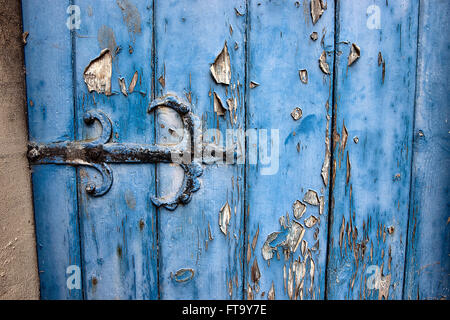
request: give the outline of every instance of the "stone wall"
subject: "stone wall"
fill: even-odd
[[[23,50],[21,8],[20,0],[0,0],[0,163],[0,299],[39,299],[39,283],[37,266],[34,223],[30,177],[30,172],[26,155],[27,130],[26,115],[25,71],[23,63]]]

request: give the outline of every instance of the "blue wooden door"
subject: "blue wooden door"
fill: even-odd
[[[203,1],[111,0],[22,0],[27,82],[27,103],[30,142],[28,153],[32,171],[41,296],[48,299],[448,299],[449,282],[448,167],[449,163],[448,84],[448,37],[436,31],[448,25],[449,1],[321,0],[298,1],[270,0]]]

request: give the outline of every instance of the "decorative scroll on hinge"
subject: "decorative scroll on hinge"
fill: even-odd
[[[202,175],[202,165],[194,159],[193,127],[194,123],[191,108],[188,104],[182,102],[175,96],[170,95],[154,101],[149,105],[148,113],[159,107],[166,107],[174,109],[181,117],[184,127],[184,133],[181,142],[175,146],[148,145],[129,143],[111,143],[112,127],[110,119],[101,111],[97,110],[87,112],[84,116],[84,122],[88,125],[94,124],[95,120],[99,121],[102,127],[102,134],[96,140],[58,142],[46,144],[30,143],[28,147],[28,157],[31,164],[56,164],[78,166],[88,166],[97,170],[102,175],[102,185],[97,185],[89,181],[85,189],[87,193],[96,197],[106,194],[110,189],[113,183],[113,175],[109,163],[177,163],[184,169],[184,177],[182,185],[176,194],[169,198],[159,198],[153,195],[151,199],[156,206],[162,206],[170,210],[175,210],[178,204],[186,204],[190,201],[192,193],[197,191],[200,187],[198,177]],[[183,159],[182,163],[172,159]]]

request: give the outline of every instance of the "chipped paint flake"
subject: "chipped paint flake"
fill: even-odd
[[[318,33],[316,32],[312,32],[310,36],[311,40],[316,41],[318,38]]]
[[[259,235],[259,225],[256,232],[256,233],[253,238],[252,243],[252,250],[255,250],[257,242]]]
[[[294,292],[294,277],[292,267],[293,266],[289,267],[288,280],[287,286],[288,296],[290,300],[292,300]]]
[[[306,272],[306,259],[303,260],[303,262],[300,262],[300,257],[296,265],[296,285],[297,289],[296,290],[296,295],[300,297],[301,300],[303,300],[304,282],[304,280]]]
[[[316,225],[316,224],[319,220],[318,218],[312,215],[306,219],[305,220],[304,222],[306,227],[311,228],[315,225]]]
[[[322,15],[327,8],[327,3],[322,0],[311,0],[310,4],[310,8],[313,25],[315,25]]]
[[[258,87],[260,84],[254,81],[251,81],[249,85],[250,88],[252,89]]]
[[[133,93],[134,90],[138,80],[138,72],[136,71],[133,76],[129,86],[128,91],[130,94]]]
[[[252,282],[256,284],[258,283],[261,276],[260,270],[258,264],[257,260],[255,257],[253,264],[251,268],[251,276]]]
[[[312,251],[316,251],[319,250],[319,244],[320,246],[319,241],[321,240],[317,240],[313,247],[312,246],[310,250]]]
[[[295,221],[291,221],[286,229],[282,232],[274,232],[269,235],[266,240],[262,248],[262,254],[265,261],[269,260],[273,258],[274,252],[278,252],[277,250],[280,246],[285,250],[295,253],[303,238],[305,233],[305,228],[299,223]],[[277,243],[272,245],[275,241]]]
[[[351,164],[349,158],[349,152],[347,151],[346,163],[347,165],[346,170],[347,168],[346,173],[346,183],[348,186],[349,180],[350,182],[351,172]]]
[[[227,101],[227,104],[230,110],[236,111],[237,107],[237,102],[236,98],[229,98],[225,101]]]
[[[354,62],[360,58],[360,47],[354,43],[352,43],[350,51],[348,58],[348,66],[351,66]]]
[[[247,284],[247,300],[253,300],[254,298],[253,292],[251,287],[250,284]]]
[[[326,59],[327,58],[326,53],[327,52],[323,51],[319,59],[319,66],[323,73],[329,75],[330,75],[330,69]]]
[[[306,240],[302,240],[301,248],[301,252],[304,257],[308,248],[308,242]]]
[[[343,215],[342,219],[339,235],[339,246],[341,249],[342,250],[343,241],[344,239],[345,223],[345,218]]]
[[[217,93],[215,92],[214,91],[213,96],[214,112],[219,116],[224,116],[226,112],[227,109],[224,106],[221,99]]]
[[[228,281],[228,292],[230,297],[232,297],[233,291],[233,287],[231,279]]]
[[[274,283],[272,280],[272,284],[267,296],[268,300],[275,300],[275,292]]]
[[[231,219],[231,210],[227,200],[220,210],[219,217],[219,226],[221,231],[226,235],[227,235],[227,229]]]
[[[236,15],[237,16],[243,17],[241,16],[245,15],[243,14],[240,12],[239,12],[237,8],[234,8]]]
[[[226,100],[228,107],[229,112],[230,110],[230,120],[235,123],[237,122],[237,118],[236,114],[237,108],[237,101],[236,97],[234,98],[229,98]],[[235,115],[233,119],[233,114]]]
[[[29,33],[30,32],[26,31],[22,33],[22,41],[24,45],[27,44],[27,39],[29,35]]]
[[[208,221],[208,240],[211,241],[214,239],[212,235],[211,226],[210,228],[210,224]]]
[[[249,246],[247,246],[247,265],[248,265],[251,259],[252,251],[251,252],[251,247]]]
[[[301,69],[303,70],[299,70],[299,76],[302,83],[307,84],[308,82],[308,71],[305,69]]]
[[[311,257],[310,259],[310,286],[309,290],[311,295],[313,294],[314,281],[315,273],[315,263],[313,259]]]
[[[325,201],[324,196],[320,196],[319,201],[319,214],[322,215],[324,211],[325,205]]]
[[[164,63],[163,69],[163,73],[158,79],[158,81],[163,89],[164,89],[166,84],[165,75],[165,65]]]
[[[298,107],[296,107],[291,113],[292,118],[296,121],[298,121],[302,116],[302,109]]]
[[[298,200],[296,200],[293,205],[293,214],[296,219],[300,219],[306,211],[306,204],[305,204]]]
[[[284,228],[284,229],[288,228],[288,224],[287,223],[286,218],[285,216],[281,216],[279,219],[280,226]]]
[[[295,221],[292,221],[291,227],[289,228],[289,232],[286,238],[286,244],[288,248],[289,248],[291,252],[295,253],[305,233],[305,230],[303,226],[299,223]]]
[[[276,239],[280,233],[278,232],[274,232],[270,234],[269,234],[262,248],[262,255],[265,261],[272,259],[274,255],[274,250],[276,250],[276,247],[272,247],[270,244]]]
[[[326,137],[326,143],[325,141],[326,146],[325,157],[322,167],[321,172],[322,179],[325,186],[326,187],[328,183],[328,179],[329,171],[331,156],[330,148],[329,139],[330,138]]]
[[[122,77],[118,79],[119,85],[121,91],[124,96],[128,96],[127,90],[126,83],[125,79]]]
[[[189,281],[194,277],[195,273],[193,269],[188,268],[184,268],[179,270],[178,270],[175,274],[173,278],[176,282],[185,282]]]
[[[320,228],[316,228],[313,236],[315,240],[317,240],[319,235],[320,230],[318,229]]]
[[[341,152],[343,152],[345,150],[348,138],[348,131],[345,125],[345,123],[343,123],[342,133],[341,144]]]
[[[391,275],[390,274],[386,276],[381,276],[379,280],[379,291],[378,300],[382,300],[383,297],[386,301],[388,299],[389,295],[389,291],[391,279]]]
[[[318,193],[312,190],[308,190],[304,197],[303,201],[311,205],[315,206],[319,206],[319,199],[317,194]]]
[[[387,228],[388,234],[390,234],[390,235],[394,233],[395,227],[393,226],[391,226]]]
[[[229,85],[231,80],[231,64],[227,46],[226,40],[224,46],[221,52],[216,58],[214,62],[210,68],[211,73],[216,83]]]
[[[85,69],[83,74],[84,76],[84,80],[87,86],[89,93],[94,91],[98,93],[107,95],[111,95],[111,88],[112,66],[112,57],[111,53],[109,49],[103,49],[98,57],[92,60],[89,64]]]

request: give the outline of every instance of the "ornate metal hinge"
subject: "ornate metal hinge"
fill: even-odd
[[[194,159],[194,143],[193,139],[194,121],[190,106],[182,102],[175,96],[166,96],[152,102],[147,111],[151,112],[162,106],[174,109],[181,117],[184,127],[184,134],[181,142],[175,146],[148,145],[129,143],[117,143],[111,142],[112,126],[110,119],[101,111],[95,110],[87,112],[84,116],[84,122],[88,125],[94,124],[95,120],[99,121],[102,127],[102,133],[97,139],[89,141],[71,141],[43,144],[29,143],[28,150],[28,157],[31,164],[57,164],[77,166],[89,166],[100,172],[103,180],[100,186],[89,181],[85,189],[87,193],[96,197],[106,194],[111,188],[113,181],[113,175],[109,163],[174,163],[173,159],[184,159],[178,164],[184,169],[184,179],[178,192],[171,198],[159,198],[155,196],[151,197],[152,202],[158,207],[162,206],[170,210],[175,210],[178,204],[185,204],[190,201],[192,193],[197,191],[200,187],[200,183],[197,178],[203,174],[201,164]]]

